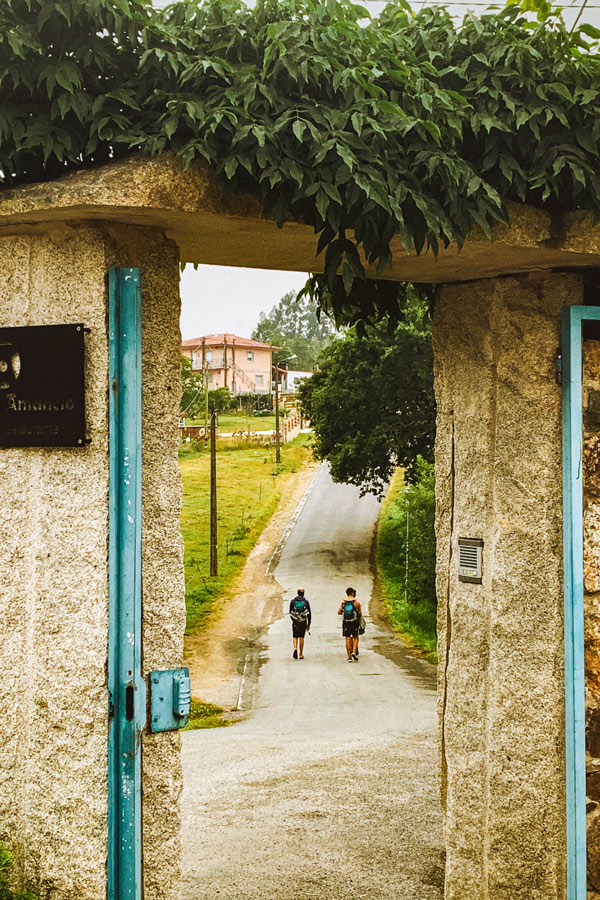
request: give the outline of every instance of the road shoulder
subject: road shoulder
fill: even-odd
[[[257,676],[262,638],[268,627],[281,615],[282,589],[273,576],[277,556],[289,534],[295,511],[311,487],[321,468],[317,462],[310,462],[286,482],[278,508],[267,524],[245,563],[222,599],[212,621],[206,630],[186,637],[185,646],[185,663],[190,669],[193,696],[215,704],[232,713],[240,712],[249,705],[248,692]]]

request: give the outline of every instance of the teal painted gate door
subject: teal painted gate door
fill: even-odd
[[[109,710],[108,773],[108,900],[142,900],[141,735],[146,715],[145,685],[142,674],[141,481],[142,468],[141,415],[142,392],[141,381],[141,299],[140,270],[136,268],[112,268],[109,273],[109,368],[110,376],[109,431],[110,480],[109,493],[109,626],[108,671]]]
[[[587,900],[586,781],[584,629],[583,538],[583,433],[582,410],[582,329],[584,321],[600,321],[600,307],[574,306],[563,309],[562,337],[563,419],[563,530],[564,552],[564,628],[565,650],[566,762],[567,834],[567,900]]]

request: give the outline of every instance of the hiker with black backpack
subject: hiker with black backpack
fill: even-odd
[[[358,661],[359,628],[361,623],[362,615],[362,610],[360,602],[356,598],[356,592],[354,588],[350,587],[346,589],[346,598],[342,602],[338,610],[338,615],[342,615],[342,634],[345,640],[348,662]]]
[[[310,632],[311,617],[312,618],[309,601],[305,597],[305,590],[299,587],[296,597],[290,602],[289,613],[292,620],[293,652],[293,659],[304,659],[304,641],[307,628]]]

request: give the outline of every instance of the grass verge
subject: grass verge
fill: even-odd
[[[274,448],[261,446],[222,448],[217,449],[218,541],[219,574],[215,578],[209,575],[210,462],[208,452],[186,444],[179,455],[183,486],[183,503],[181,527],[183,537],[186,586],[187,634],[205,628],[219,598],[225,593],[277,507],[286,481],[311,458],[310,435],[302,434],[281,448],[281,465],[275,465]]]
[[[263,416],[251,416],[221,413],[218,416],[218,428],[221,433],[247,432],[249,430],[252,432],[275,429],[275,415]],[[189,420],[187,424],[191,426],[200,425],[204,425],[204,419],[200,418],[195,420]],[[281,417],[281,424],[285,420],[282,412]]]
[[[433,529],[434,501],[433,481],[428,472],[412,486],[405,485],[403,470],[398,469],[391,480],[382,509],[378,526],[377,563],[383,601],[388,620],[396,631],[431,662],[437,662],[436,608],[435,597],[435,539]],[[409,581],[406,585],[407,557],[406,519],[407,507],[409,511],[409,539],[408,543]]]
[[[223,709],[216,705],[193,699],[191,701],[189,720],[183,730],[191,730],[204,729],[229,726],[231,722],[223,718]]]

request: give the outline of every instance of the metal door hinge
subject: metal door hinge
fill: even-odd
[[[556,379],[556,383],[560,385],[562,384],[562,350],[560,347],[556,354],[555,365]]]
[[[177,669],[154,671],[149,674],[150,699],[150,731],[157,732],[182,729],[187,724],[190,712],[191,694],[191,685],[188,667],[183,667]]]

